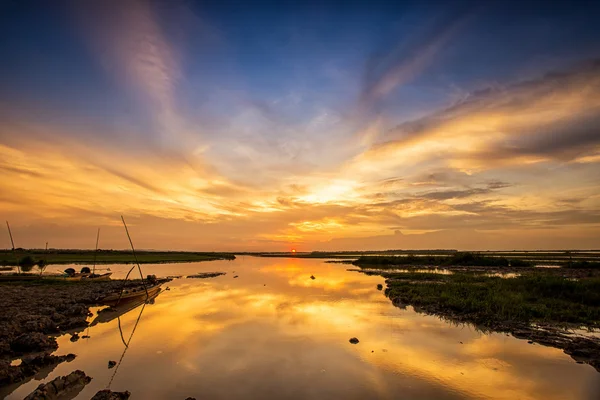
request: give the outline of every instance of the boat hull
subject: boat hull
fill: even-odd
[[[89,276],[83,277],[82,276],[81,281],[107,281],[111,279],[112,272],[111,272],[100,275],[94,276]]]
[[[158,293],[161,289],[161,284],[150,287],[147,287],[147,292],[143,287],[139,287],[134,289],[128,289],[124,290],[122,295],[119,293],[112,294],[101,299],[100,303],[106,305],[111,306],[115,306],[122,303],[133,301],[137,300],[138,301],[146,299],[150,299]]]

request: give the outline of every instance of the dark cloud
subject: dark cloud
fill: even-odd
[[[492,190],[488,188],[475,188],[471,189],[461,190],[439,191],[436,191],[424,193],[417,196],[417,197],[426,199],[437,200],[441,200],[460,199],[490,193]]]
[[[561,159],[570,160],[589,151],[590,147],[600,143],[600,109],[592,110],[588,115],[576,116],[558,124],[537,127],[535,131],[514,132],[518,134],[515,140],[503,147],[499,146],[495,150],[495,154],[489,156],[506,157],[516,154],[552,156]]]
[[[25,169],[13,166],[1,165],[0,166],[0,170],[10,173],[14,173],[20,175],[25,175],[38,178],[44,176],[43,174],[38,172]]]
[[[505,182],[495,180],[497,181],[492,181],[488,183],[488,188],[491,189],[500,189],[512,186],[512,184]]]
[[[160,194],[164,194],[166,192],[157,186],[136,177],[124,171],[104,165],[99,167],[108,173],[114,176],[122,179],[126,181],[149,191]]]
[[[433,135],[447,123],[479,115],[506,115],[506,125],[502,129],[502,133],[508,138],[489,144],[488,148],[465,157],[495,160],[509,158],[521,155],[541,155],[563,160],[570,160],[590,150],[590,146],[600,144],[600,108],[597,103],[600,96],[600,60],[591,60],[565,72],[549,73],[538,79],[526,81],[503,87],[491,87],[476,91],[450,107],[417,120],[405,122],[389,131],[377,147],[405,143]],[[568,95],[586,93],[590,100],[588,104],[583,104],[570,115],[557,120],[542,120],[538,122],[534,119],[518,125],[509,121],[511,117],[522,113],[524,120],[527,112],[533,113],[531,107],[544,98],[552,101],[557,110],[569,106]],[[560,102],[566,97],[564,105]]]

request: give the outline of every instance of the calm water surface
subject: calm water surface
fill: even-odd
[[[60,337],[58,354],[76,353],[77,357],[72,363],[65,363],[17,388],[6,398],[22,399],[39,384],[80,368],[94,379],[76,398],[89,399],[95,392],[108,386],[114,391],[130,390],[132,399],[184,399],[189,396],[206,399],[331,399],[335,398],[354,399],[600,399],[600,374],[590,366],[577,364],[560,350],[535,345],[501,334],[485,335],[468,326],[454,326],[433,317],[394,307],[376,286],[383,278],[346,271],[347,265],[325,263],[321,260],[308,259],[257,258],[245,256],[233,261],[143,266],[144,273],[161,276],[225,270],[227,275],[211,279],[177,279],[167,284],[171,290],[162,292],[152,304],[138,307],[110,321],[96,324],[85,331],[91,338],[72,343],[69,335]],[[110,266],[115,278],[123,277],[129,266]],[[108,360],[121,360],[118,368],[108,370]],[[130,341],[126,353],[119,329],[120,322],[124,341]],[[353,336],[361,342],[355,346],[347,341]]]

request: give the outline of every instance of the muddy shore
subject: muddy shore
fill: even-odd
[[[118,279],[104,282],[63,282],[49,281],[27,282],[0,282],[0,308],[2,312],[0,316],[0,388],[21,383],[42,372],[50,373],[58,364],[74,359],[75,355],[57,356],[50,354],[59,348],[55,338],[61,334],[82,332],[88,325],[88,319],[91,315],[89,307],[97,305],[99,300],[108,294],[120,290],[123,286],[132,287],[140,284],[140,280],[123,281]]]

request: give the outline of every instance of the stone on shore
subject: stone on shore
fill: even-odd
[[[91,399],[92,400],[128,400],[131,394],[129,391],[119,392],[114,392],[108,389],[104,389],[96,393]]]
[[[51,400],[58,399],[69,396],[70,398],[74,398],[78,392],[79,392],[93,379],[80,370],[76,370],[68,375],[56,378],[50,382],[45,384],[41,384],[23,400]]]
[[[55,338],[51,338],[40,332],[31,332],[27,333],[24,333],[18,336],[10,345],[11,350],[16,353],[21,353],[40,352],[50,350],[55,350],[59,347]]]
[[[2,360],[0,363],[0,386],[19,382],[38,373],[43,368],[54,367],[65,361],[70,362],[75,358],[75,354],[70,354],[63,356],[57,356],[47,353],[42,355],[23,357],[22,362],[18,365],[10,365],[9,360]]]

